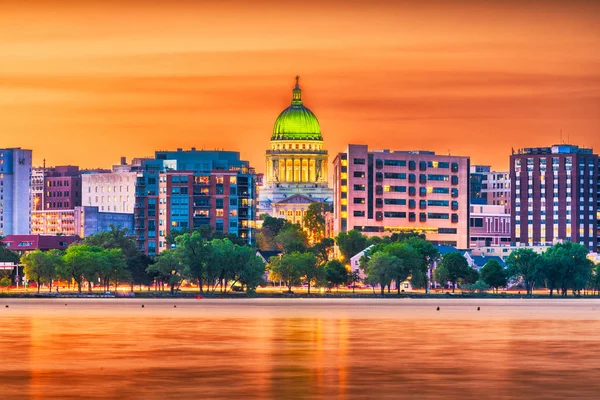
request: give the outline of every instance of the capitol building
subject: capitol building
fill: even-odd
[[[296,84],[293,90],[291,105],[280,113],[275,122],[269,148],[266,153],[266,168],[263,180],[263,185],[260,189],[258,213],[286,219],[292,222],[302,224],[302,218],[309,204],[316,202],[322,202],[331,203],[333,198],[333,190],[328,187],[328,153],[324,148],[324,143],[319,123],[316,117],[303,103],[299,83],[299,77],[296,77]]]

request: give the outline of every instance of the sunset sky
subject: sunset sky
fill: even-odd
[[[288,1],[90,1],[0,1],[0,147],[33,148],[36,166],[45,158],[48,165],[72,164],[87,167],[108,167],[124,156],[130,158],[152,155],[155,150],[180,148],[229,149],[238,151],[262,172],[264,168],[264,156],[276,117],[289,104],[295,75],[299,75],[305,103],[319,118],[326,146],[332,156],[350,143],[368,143],[372,148],[419,149],[471,156],[472,163],[493,165],[497,169],[507,168],[511,147],[552,145],[562,140],[600,149],[600,1]]]

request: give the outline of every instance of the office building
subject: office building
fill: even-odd
[[[460,156],[442,156],[429,151],[397,151],[381,150],[369,151],[368,145],[349,145],[345,152],[338,154],[334,161],[334,233],[345,232],[352,229],[358,230],[367,235],[388,235],[394,232],[416,231],[426,234],[427,239],[435,244],[455,246],[461,249],[468,249],[469,242],[469,158]]]
[[[154,159],[144,161],[137,175],[135,205],[134,209],[136,241],[140,249],[150,255],[157,254],[168,248],[167,237],[172,230],[190,230],[205,227],[214,232],[239,236],[252,243],[254,237],[254,222],[256,215],[255,173],[247,161],[240,160],[240,153],[228,151],[198,151],[193,148],[188,151],[157,151]]]
[[[0,149],[0,236],[4,236],[14,234],[29,234],[31,223],[31,185],[32,163],[32,151],[19,148],[9,148],[7,149]]]
[[[589,148],[581,148],[575,145],[560,144],[549,147],[529,148],[520,149],[510,157],[511,195],[511,209],[512,241],[517,244],[534,245],[545,244],[566,240],[582,244],[591,250],[598,249],[598,156]]]

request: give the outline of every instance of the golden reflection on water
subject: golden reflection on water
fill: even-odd
[[[67,398],[148,399],[189,398],[218,399],[367,399],[404,398],[597,398],[600,387],[600,301],[577,300],[548,302],[432,300],[420,301],[328,300],[201,300],[154,301],[150,300],[8,300],[0,301],[0,393],[1,399],[62,399]],[[476,311],[477,304],[483,304],[481,312]]]

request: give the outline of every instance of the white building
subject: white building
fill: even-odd
[[[135,187],[137,172],[112,172],[110,173],[94,173],[82,175],[82,206],[94,206],[98,207],[100,212],[129,213],[133,213],[135,202]]]
[[[11,148],[9,149],[0,149],[0,235],[5,236],[11,234],[29,234],[31,222],[31,184],[32,162],[32,151],[19,148]]]

